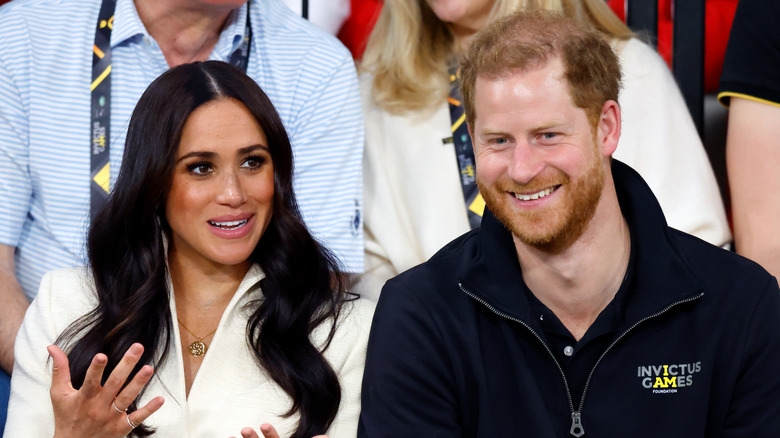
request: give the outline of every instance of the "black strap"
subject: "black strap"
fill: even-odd
[[[90,212],[92,220],[106,201],[110,188],[110,137],[111,89],[111,40],[116,0],[103,0],[98,17],[93,48],[93,58],[91,92],[91,118],[90,153],[91,158],[90,185]],[[246,72],[252,39],[252,32],[248,1],[244,38],[234,49],[229,58],[230,63]]]
[[[111,52],[110,39],[113,26],[115,0],[104,0],[99,13],[93,48],[93,58],[91,92],[91,140],[90,144],[91,154],[90,190],[91,194],[91,217],[94,218],[97,212],[107,198],[109,191],[110,178],[109,163],[111,69]]]
[[[452,140],[458,164],[461,184],[470,225],[472,229],[479,227],[484,209],[484,204],[476,183],[476,174],[475,159],[471,140],[465,119],[465,112],[459,87],[459,71],[457,67],[450,67],[450,78],[451,90],[448,99],[452,124],[451,129],[453,135]]]

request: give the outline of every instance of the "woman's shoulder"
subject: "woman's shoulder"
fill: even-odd
[[[44,275],[44,279],[48,277],[61,281],[84,282],[92,283],[91,270],[85,266],[79,266],[75,267],[60,268],[49,271]]]
[[[94,282],[90,270],[86,267],[74,267],[53,270],[46,273],[41,280],[39,291],[34,301],[38,305],[49,309],[55,317],[59,317],[69,320],[82,315],[93,308],[97,301],[94,289]]]
[[[55,269],[46,273],[42,278],[39,289],[39,295],[42,293],[51,293],[52,290],[61,290],[66,289],[73,293],[79,292],[88,293],[94,290],[94,282],[89,268],[83,266],[79,267],[72,267]]]

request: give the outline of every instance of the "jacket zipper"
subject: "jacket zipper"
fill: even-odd
[[[459,287],[463,292],[498,316],[518,323],[531,332],[535,338],[539,340],[556,365],[560,373],[564,383],[571,413],[571,423],[570,434],[575,437],[581,437],[585,432],[582,422],[581,413],[584,407],[585,398],[593,375],[596,369],[604,357],[614,346],[618,342],[637,326],[650,319],[660,316],[676,306],[696,300],[702,297],[704,293],[699,293],[698,295],[674,302],[670,304],[660,311],[639,320],[619,335],[607,348],[601,355],[591,370],[584,386],[578,409],[575,412],[573,401],[567,380],[562,368],[546,342],[537,333],[531,326],[521,320],[506,314],[498,310],[479,297],[472,293],[464,287],[462,283],[458,283]]]

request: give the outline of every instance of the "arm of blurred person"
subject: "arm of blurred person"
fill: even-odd
[[[29,303],[16,276],[15,251],[29,211],[33,188],[29,173],[29,121],[28,117],[29,103],[29,93],[24,92],[24,85],[29,82],[29,64],[14,61],[20,53],[27,53],[29,38],[12,38],[13,35],[26,35],[19,30],[24,24],[9,14],[0,14],[0,62],[0,182],[0,248],[0,367],[10,373],[14,363],[14,342]],[[3,13],[11,9],[4,8]]]
[[[15,248],[11,246],[0,244],[0,309],[4,309],[0,315],[0,367],[8,373],[12,371],[14,360],[13,351],[15,338],[24,317],[25,312],[29,304],[15,276],[14,253]]]
[[[731,100],[729,114],[726,153],[736,251],[741,254],[756,261],[776,277],[780,275],[780,194],[780,121],[780,107],[752,100],[733,96]]]

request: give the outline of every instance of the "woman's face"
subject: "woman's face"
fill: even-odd
[[[170,257],[191,266],[213,266],[249,264],[248,259],[269,224],[272,214],[274,190],[274,170],[267,140],[262,128],[243,104],[233,99],[221,99],[204,104],[191,113],[183,128],[165,211],[167,221],[171,228]]]
[[[427,3],[438,18],[443,22],[477,31],[481,29],[485,22],[493,7],[495,0],[426,0]]]

